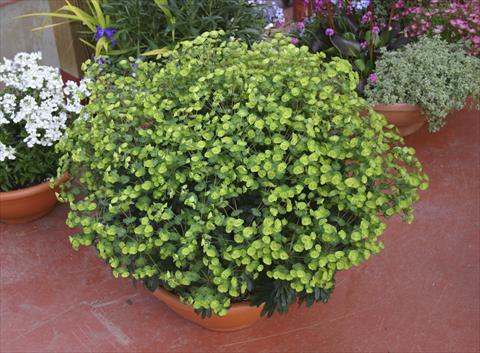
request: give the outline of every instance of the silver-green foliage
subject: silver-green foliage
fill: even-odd
[[[450,111],[460,109],[464,106],[466,98],[471,96],[478,100],[480,93],[480,58],[467,55],[459,44],[450,44],[437,37],[430,38],[424,37],[417,42],[410,44],[399,50],[395,51],[385,52],[382,57],[376,64],[376,73],[379,80],[375,83],[370,83],[365,92],[367,99],[373,104],[379,103],[386,104],[404,103],[420,105],[428,117],[429,131],[436,132],[445,124],[445,118]]]
[[[410,222],[419,187],[426,187],[427,179],[413,149],[402,146],[402,139],[392,132],[384,131],[386,120],[372,111],[367,119],[360,115],[367,103],[354,92],[359,77],[342,58],[325,63],[323,54],[310,54],[306,47],[298,48],[279,38],[254,44],[250,50],[245,43],[220,40],[221,32],[209,32],[191,41],[182,42],[163,63],[139,63],[135,77],[111,73],[96,78],[86,112],[90,117],[76,120],[58,147],[63,154],[60,173],[66,170],[79,177],[80,187],[72,187],[62,192],[62,197],[70,202],[69,225],[83,230],[71,238],[73,247],[95,245],[102,259],[109,263],[115,276],[133,277],[147,283],[151,289],[161,286],[174,291],[195,308],[223,315],[234,301],[251,300],[258,304],[264,301],[270,314],[275,308],[284,312],[294,300],[325,301],[333,286],[335,273],[361,263],[381,248],[378,238],[386,228],[381,217],[402,213]],[[95,75],[99,67],[92,63],[87,74]]]

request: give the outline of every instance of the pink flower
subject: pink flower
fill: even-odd
[[[412,8],[412,13],[417,14],[423,13],[422,12],[422,8],[420,7],[414,7],[416,8]]]
[[[371,73],[368,77],[368,80],[373,84],[374,84],[378,81],[378,77],[375,73]]]
[[[442,33],[444,29],[444,26],[442,25],[438,25],[434,28],[433,32],[437,34]]]
[[[299,43],[300,42],[298,38],[294,37],[291,38],[291,43],[295,45]]]
[[[297,28],[301,30],[305,28],[305,23],[303,22],[296,22],[295,25]]]
[[[375,26],[372,28],[372,32],[377,34],[381,31],[380,30],[378,26]]]
[[[325,34],[328,36],[332,36],[336,33],[335,32],[332,28],[328,28],[325,30]]]
[[[362,17],[361,22],[364,24],[370,21],[372,13],[369,11],[367,11]]]

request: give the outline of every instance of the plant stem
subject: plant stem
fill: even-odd
[[[335,30],[333,18],[332,3],[329,1],[327,1],[327,11],[329,27]]]

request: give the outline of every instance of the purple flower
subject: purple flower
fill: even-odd
[[[328,28],[325,30],[325,34],[328,36],[332,36],[336,33],[335,32],[332,28]]]
[[[113,35],[117,32],[117,30],[112,28],[107,28],[104,30],[104,34],[108,36],[111,40],[113,39]]]
[[[373,73],[369,75],[368,79],[371,83],[375,84],[378,80],[378,76],[374,73]]]
[[[103,65],[105,64],[110,65],[111,63],[112,62],[108,59],[104,57],[96,57],[95,63],[100,64],[98,65]]]
[[[368,7],[370,3],[370,0],[356,0],[352,1],[352,6],[357,10],[362,10]]]
[[[105,32],[104,33],[104,29],[99,26],[96,26],[96,29],[95,40],[98,42],[102,36],[103,36]]]
[[[368,46],[368,42],[366,41],[362,41],[360,44],[361,49],[366,49]]]
[[[374,33],[378,34],[380,31],[379,27],[377,26],[373,26],[372,31]]]
[[[295,45],[299,43],[299,39],[295,37],[292,37],[291,39],[291,43]]]
[[[305,23],[303,22],[296,22],[295,25],[299,30],[301,30],[305,28]]]
[[[279,27],[281,23],[284,23],[285,21],[283,10],[276,2],[267,1],[263,0],[248,0],[248,4],[249,3],[255,6],[260,6],[263,16],[269,23],[275,24]]]
[[[116,45],[117,41],[113,39],[113,37],[117,31],[116,29],[112,28],[107,28],[105,29],[99,26],[96,26],[96,30],[95,37],[96,42],[98,42],[105,34],[111,41],[112,45]]]
[[[368,23],[371,19],[372,14],[371,11],[368,11],[362,16],[361,21],[363,24]]]

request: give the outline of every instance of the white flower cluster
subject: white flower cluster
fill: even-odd
[[[2,125],[13,124],[22,124],[27,134],[23,141],[30,148],[36,145],[51,146],[60,139],[66,127],[66,122],[68,118],[67,112],[78,114],[82,107],[80,102],[82,96],[88,96],[88,92],[86,82],[82,82],[78,87],[76,83],[70,81],[64,86],[59,70],[49,66],[43,66],[38,63],[42,59],[40,51],[35,53],[19,53],[11,60],[4,58],[4,62],[0,66],[0,84],[4,86],[0,96],[0,130]],[[0,162],[9,159],[15,159],[15,148],[4,145],[0,140]]]
[[[7,159],[11,159],[11,160],[15,159],[15,149],[12,147],[7,146],[0,142],[0,161],[3,161]]]

